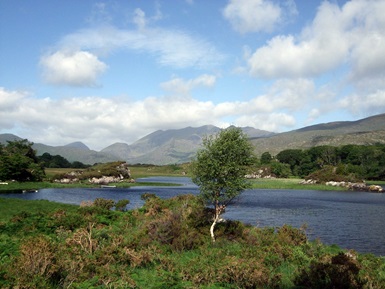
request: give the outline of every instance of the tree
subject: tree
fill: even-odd
[[[29,142],[25,139],[26,140],[14,141],[9,141],[6,146],[0,145],[0,179],[3,180],[30,181],[40,181],[44,176],[44,171],[43,167],[39,164],[36,156],[36,152],[32,148],[33,143]]]
[[[272,160],[272,157],[270,153],[268,152],[264,152],[261,156],[260,160],[261,164],[270,164]]]
[[[244,190],[250,187],[250,183],[244,178],[248,171],[248,167],[254,163],[256,159],[253,153],[253,147],[246,136],[240,128],[231,127],[222,131],[216,135],[206,137],[203,141],[203,148],[197,152],[196,156],[192,163],[192,181],[200,187],[200,194],[203,199],[214,207],[214,211],[213,222],[210,228],[211,239],[215,242],[214,228],[220,219],[221,214],[224,212],[227,205]]]

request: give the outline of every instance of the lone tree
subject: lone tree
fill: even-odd
[[[255,158],[253,154],[253,147],[246,136],[240,128],[231,127],[222,131],[216,135],[206,137],[203,141],[203,148],[197,152],[196,158],[192,161],[192,181],[200,187],[200,194],[204,200],[213,205],[214,211],[213,222],[210,229],[212,241],[215,242],[214,228],[220,219],[221,214],[224,213],[226,206],[245,189],[250,188],[250,184],[245,178],[249,166],[255,162]]]

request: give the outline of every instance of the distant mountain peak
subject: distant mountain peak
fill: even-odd
[[[64,146],[67,147],[76,148],[86,150],[90,150],[88,146],[87,146],[83,143],[79,141],[78,142],[74,142],[66,145]]]

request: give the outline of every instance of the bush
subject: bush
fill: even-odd
[[[325,167],[310,174],[305,178],[308,179],[316,180],[319,182],[324,183],[329,181],[342,182],[342,181],[349,182],[354,182],[361,181],[356,178],[354,174],[340,174],[340,172],[344,172],[343,167],[326,166]]]
[[[122,199],[122,200],[117,201],[115,205],[116,210],[121,211],[126,211],[126,207],[130,202],[130,201],[126,199]]]
[[[14,260],[11,266],[10,271],[12,275],[15,279],[15,283],[19,285],[22,288],[44,288],[49,285],[51,278],[58,274],[58,267],[56,263],[55,254],[56,249],[51,240],[44,236],[36,236],[24,240],[20,247],[20,253]]]
[[[94,200],[93,205],[93,206],[104,209],[105,210],[111,210],[115,205],[115,204],[114,200],[108,199],[98,198]]]
[[[300,274],[295,280],[295,284],[301,288],[326,289],[332,289],[336,288],[343,289],[362,289],[366,283],[359,275],[360,270],[360,266],[355,257],[344,253],[339,253],[331,258],[331,260],[326,262],[318,261],[313,261],[311,264],[309,269],[303,269]]]

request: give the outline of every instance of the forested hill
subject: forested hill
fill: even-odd
[[[384,144],[385,142],[385,114],[378,115],[355,121],[332,122],[319,124],[306,127],[292,131],[278,134],[265,138],[256,138],[252,139],[253,144],[255,145],[257,154],[261,154],[267,151],[274,155],[285,149],[301,149],[310,148],[316,146],[326,145],[337,146],[348,144],[367,145],[379,143]]]

